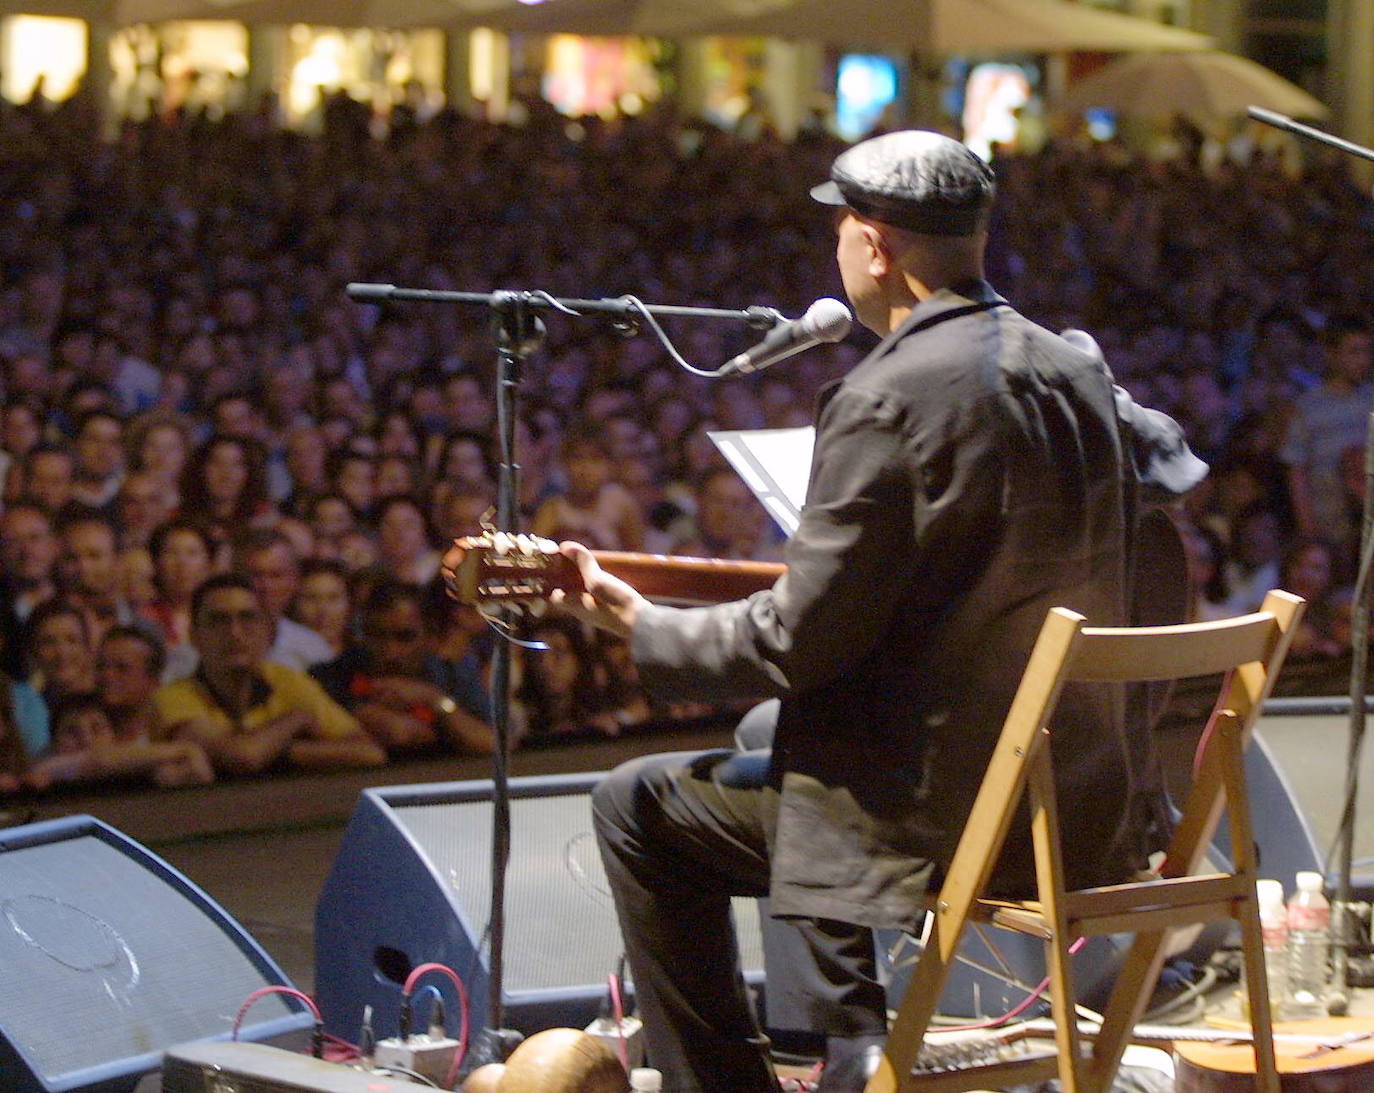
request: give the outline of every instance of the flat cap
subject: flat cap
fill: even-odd
[[[882,135],[859,143],[841,154],[832,164],[830,180],[811,189],[811,197],[824,204],[849,207],[866,217],[919,233],[960,236],[972,234],[983,225],[994,196],[994,176],[989,166],[961,143],[937,133],[923,130],[905,130]]]

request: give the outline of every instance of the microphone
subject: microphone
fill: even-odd
[[[812,303],[804,314],[797,319],[786,321],[774,327],[759,344],[731,359],[717,372],[719,376],[756,372],[820,343],[836,342],[844,338],[851,328],[853,318],[844,303],[832,298],[821,298]]]

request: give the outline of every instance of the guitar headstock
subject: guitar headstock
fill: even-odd
[[[522,534],[489,532],[455,540],[454,546],[463,552],[461,559],[452,567],[447,582],[450,593],[463,602],[471,604],[542,602],[556,589],[575,591],[582,589],[580,576],[574,564],[559,551],[557,543],[551,540]]]

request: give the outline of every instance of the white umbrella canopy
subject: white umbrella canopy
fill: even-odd
[[[962,52],[1170,49],[1201,49],[1213,43],[1203,35],[1059,0],[545,0],[536,4],[513,0],[0,0],[0,12],[28,10],[124,24],[179,19],[226,19],[254,23],[316,23],[322,25],[408,27],[488,27],[515,32],[684,37],[703,34],[776,36],[895,51]]]
[[[156,22],[180,19],[220,19],[256,24],[284,24],[305,23],[330,26],[393,27],[442,26],[455,19],[468,20],[485,7],[505,7],[512,0],[113,0],[121,23]],[[68,0],[46,0],[60,3]]]
[[[102,23],[125,23],[122,0],[0,0],[0,17],[19,15],[50,16],[81,19],[89,22]]]
[[[716,0],[709,5],[645,3],[638,17],[639,32],[667,36],[693,34],[758,35],[815,40],[841,46],[936,53],[960,53],[1158,50],[1202,50],[1214,44],[1207,36],[1142,19],[1057,0]]]
[[[510,32],[621,35],[636,33],[637,18],[648,9],[678,7],[669,0],[547,0],[543,3],[523,3],[516,0],[102,0],[117,4],[121,22],[155,22],[172,19],[223,19],[255,24],[306,23],[335,26],[406,28],[429,27],[452,28],[489,27]],[[709,0],[697,0],[700,10],[715,11]],[[52,3],[84,2],[80,0],[37,0]]]
[[[1298,117],[1324,117],[1328,112],[1326,106],[1301,88],[1251,60],[1221,51],[1127,55],[1116,59],[1068,88],[1059,105],[1072,109],[1105,107],[1136,115],[1195,114],[1222,117],[1243,114],[1250,104]]]

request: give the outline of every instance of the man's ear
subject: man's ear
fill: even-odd
[[[893,262],[893,252],[883,232],[871,223],[863,223],[861,228],[869,255],[868,274],[876,279],[884,276],[891,270]]]

